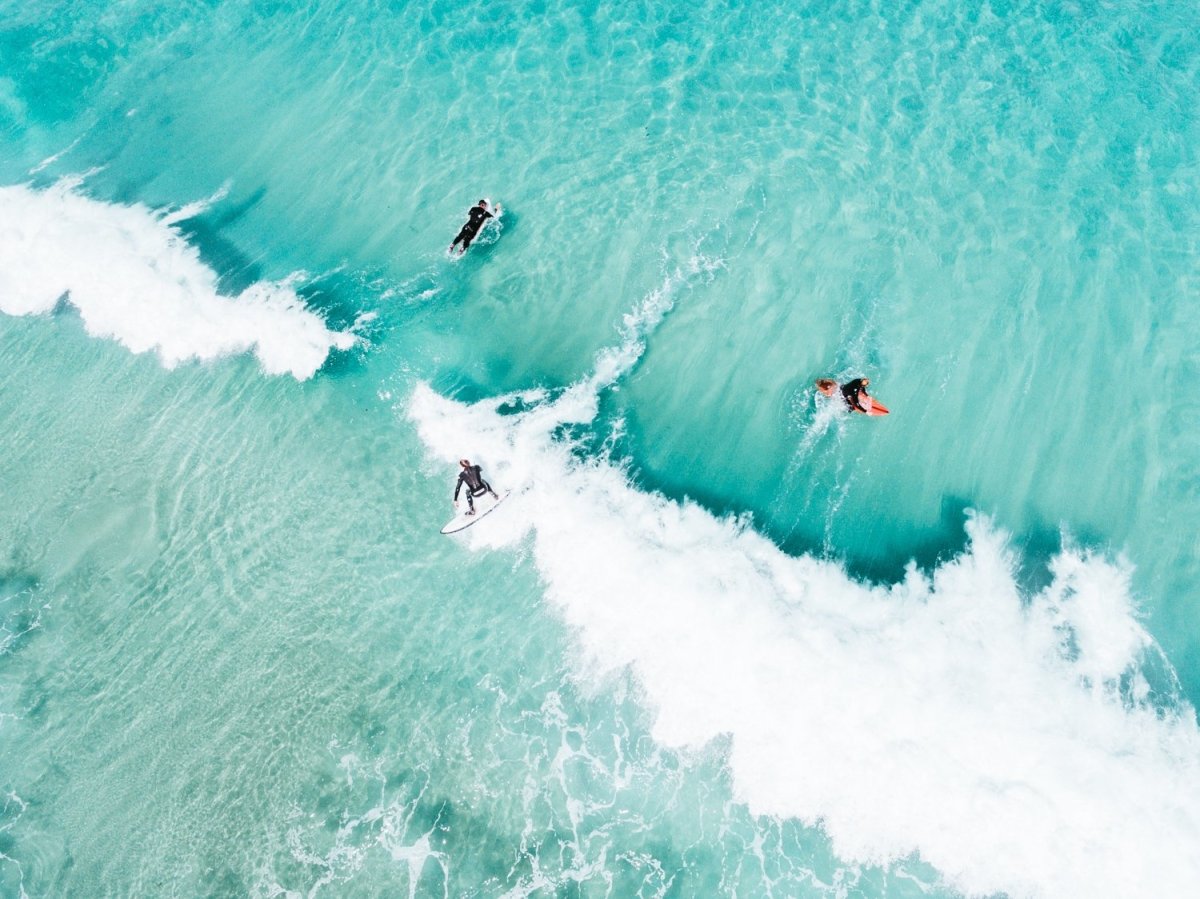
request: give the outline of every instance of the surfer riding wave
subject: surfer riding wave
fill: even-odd
[[[460,490],[465,484],[467,488],[466,495],[469,509],[466,515],[470,516],[475,514],[474,499],[488,493],[494,498],[498,500],[499,498],[488,482],[482,478],[481,466],[472,464],[469,459],[461,459],[459,463],[462,469],[457,480],[454,495],[454,503],[457,508]]]

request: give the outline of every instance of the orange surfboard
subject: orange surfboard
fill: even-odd
[[[866,396],[862,398],[867,408],[865,412],[856,408],[851,410],[857,413],[872,416],[880,416],[889,414],[889,410],[881,403],[872,397]],[[838,394],[841,385],[831,379],[817,379],[816,386],[819,392],[828,397],[832,397]]]

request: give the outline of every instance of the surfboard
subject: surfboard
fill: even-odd
[[[489,493],[475,499],[475,515],[467,515],[468,508],[465,508],[441,529],[441,534],[452,534],[463,530],[471,526],[487,515],[509,496],[509,491],[500,492],[498,499],[493,499]]]
[[[499,236],[500,222],[503,212],[503,208],[499,203],[493,204],[491,200],[487,199],[489,210],[492,214],[492,218],[485,220],[476,239],[477,240],[485,235],[489,237],[488,243],[494,242]]]
[[[856,409],[850,410],[856,413],[872,416],[880,416],[889,414],[889,410],[877,400],[868,396],[865,403],[867,411]],[[816,381],[817,391],[828,397],[832,397],[839,393],[841,385],[831,379],[823,379]]]

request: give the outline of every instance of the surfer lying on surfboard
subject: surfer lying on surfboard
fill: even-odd
[[[457,509],[459,493],[464,484],[467,486],[466,497],[468,502],[469,510],[466,515],[470,516],[475,514],[474,499],[488,493],[498,500],[499,498],[488,482],[482,478],[481,466],[472,464],[468,459],[463,459],[459,461],[462,469],[459,475],[454,492],[454,504]]]
[[[483,227],[484,223],[494,215],[489,210],[487,199],[483,199],[468,211],[468,220],[462,227],[460,231],[450,246],[448,252],[453,252],[456,246],[461,242],[462,245],[458,255],[464,253]]]
[[[870,395],[866,389],[870,382],[870,378],[856,378],[840,386],[840,392],[843,399],[851,411],[867,415],[883,415],[888,414],[888,410]],[[819,391],[826,396],[832,397],[839,389],[837,382],[831,379],[823,378],[817,380],[816,385]]]
[[[870,382],[869,378],[856,378],[842,385],[841,392],[843,398],[851,409],[865,414],[870,410],[870,398],[866,389]]]

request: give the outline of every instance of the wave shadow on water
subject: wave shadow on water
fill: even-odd
[[[264,186],[253,191],[243,199],[206,210],[200,210],[194,215],[176,220],[177,228],[187,241],[196,247],[202,262],[218,274],[217,289],[228,296],[239,294],[255,283],[265,279],[260,257],[256,259],[240,248],[236,242],[225,236],[225,231],[248,214],[264,200],[267,190]]]

